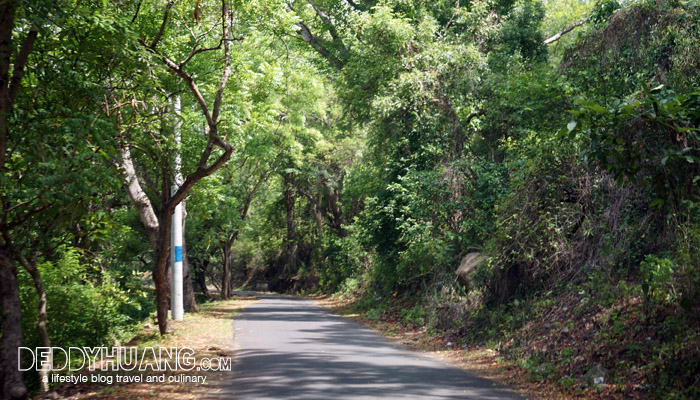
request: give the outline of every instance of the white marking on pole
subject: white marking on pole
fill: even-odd
[[[172,218],[171,241],[171,309],[172,319],[178,321],[182,321],[184,312],[183,305],[183,258],[182,249],[183,239],[182,235],[183,221],[183,215],[182,204],[178,203],[175,208]],[[174,99],[175,122],[174,127],[174,136],[177,147],[174,160],[174,180],[171,190],[171,195],[175,194],[179,188],[182,182],[180,151],[181,135],[181,122],[180,117],[181,111],[180,98],[178,94]]]

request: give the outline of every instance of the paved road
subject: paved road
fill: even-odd
[[[360,325],[329,313],[315,305],[313,301],[295,298],[264,296],[262,300],[244,309],[234,320],[236,355],[233,370],[232,390],[234,399],[297,399],[302,400],[325,399],[523,399],[519,395],[459,369],[448,366],[431,357],[399,348],[386,339]]]

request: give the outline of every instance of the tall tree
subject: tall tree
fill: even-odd
[[[171,59],[165,46],[158,47],[163,40],[163,36],[171,21],[174,3],[169,2],[164,10],[160,26],[151,40],[141,39],[140,43],[147,52],[153,54],[168,71],[176,76],[186,85],[198,108],[206,124],[204,131],[206,142],[198,157],[198,161],[194,170],[186,175],[182,184],[174,194],[170,195],[169,191],[171,174],[161,174],[160,191],[160,209],[156,211],[139,181],[139,176],[134,166],[130,144],[123,141],[119,163],[124,179],[125,189],[139,213],[140,218],[150,240],[155,260],[153,274],[156,290],[157,313],[160,332],[164,335],[168,329],[167,317],[168,313],[168,286],[166,273],[172,225],[171,217],[177,204],[184,200],[187,194],[195,184],[203,178],[210,175],[223,166],[231,156],[234,149],[220,134],[220,121],[223,99],[231,68],[231,25],[233,18],[226,1],[221,1],[218,16],[210,20],[212,26],[205,28],[199,27],[197,21],[189,24],[196,25],[191,31],[190,48],[182,59],[178,61]],[[211,52],[223,50],[223,66],[211,103],[207,102],[195,76],[186,69],[198,57]],[[217,27],[221,28],[217,39],[212,40],[211,33]],[[120,126],[124,125],[123,121],[119,121]]]
[[[112,132],[99,117],[102,91],[94,82],[100,80],[93,70],[79,75],[74,73],[75,63],[90,65],[96,61],[95,37],[86,38],[77,34],[75,27],[78,21],[84,22],[85,10],[77,5],[70,16],[59,12],[63,3],[39,3],[30,5],[7,1],[0,3],[1,34],[0,47],[0,249],[2,253],[3,305],[2,373],[0,379],[3,395],[8,398],[22,397],[26,391],[16,367],[18,346],[22,338],[21,324],[15,323],[21,315],[16,290],[16,265],[23,267],[29,275],[37,294],[37,335],[42,346],[50,347],[47,309],[48,299],[38,264],[39,260],[49,258],[58,246],[87,238],[92,233],[90,227],[77,232],[72,228],[82,225],[90,204],[99,201],[103,194],[113,189],[110,174],[105,174]],[[99,26],[86,23],[88,27],[100,34],[105,33]],[[61,37],[44,33],[52,32],[61,24]],[[48,367],[40,371],[41,378],[47,378]],[[18,37],[22,44],[18,47],[12,44]],[[47,380],[42,379],[44,389],[48,389]],[[74,98],[71,102],[65,103],[65,98]],[[83,175],[86,170],[92,171],[88,176]]]
[[[21,311],[17,281],[17,271],[13,261],[14,257],[10,244],[10,229],[22,220],[12,221],[7,215],[12,207],[6,199],[2,199],[3,216],[1,227],[3,237],[0,246],[0,279],[2,283],[0,300],[2,309],[2,340],[0,344],[0,389],[4,399],[20,399],[26,397],[27,389],[23,382],[21,373],[14,364],[18,358],[18,349],[22,344]],[[24,39],[18,53],[13,47],[13,33],[15,25],[16,2],[9,0],[0,2],[0,172],[3,176],[2,193],[8,193],[5,176],[7,168],[6,162],[8,157],[8,137],[10,132],[9,119],[21,86],[21,82],[28,58],[38,34],[38,30],[32,27]],[[42,205],[35,205],[25,211],[25,218],[41,212]]]

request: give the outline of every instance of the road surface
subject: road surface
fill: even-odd
[[[313,301],[298,298],[258,295],[263,299],[245,308],[234,320],[234,337],[236,349],[231,390],[233,399],[331,400],[361,399],[524,399],[515,393],[486,380],[459,369],[444,364],[429,356],[399,348],[389,340],[347,319],[333,315],[315,305]]]

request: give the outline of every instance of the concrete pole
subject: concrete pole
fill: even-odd
[[[180,202],[175,208],[172,218],[171,241],[171,314],[173,320],[178,321],[182,321],[184,312],[183,305],[183,256],[182,252],[183,236],[183,214],[182,205]],[[174,161],[174,180],[171,189],[171,196],[176,193],[183,180],[181,172],[180,146],[181,140],[181,124],[180,120],[181,108],[180,99],[179,95],[174,98],[174,109],[176,120],[174,126],[174,135],[177,148]]]

